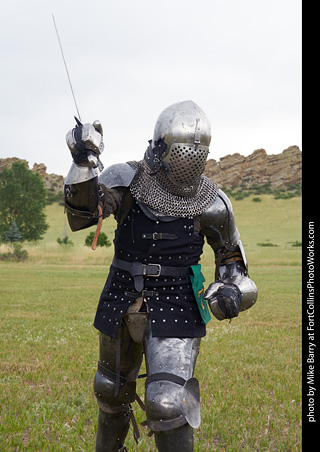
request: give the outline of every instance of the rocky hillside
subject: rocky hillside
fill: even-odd
[[[237,153],[223,157],[218,162],[212,159],[208,160],[205,171],[205,175],[213,180],[221,187],[229,188],[238,186],[242,184],[251,185],[260,185],[270,183],[273,189],[285,188],[291,185],[301,184],[302,180],[302,153],[298,146],[291,146],[280,154],[272,155],[268,155],[264,149],[255,150],[252,154],[246,157]]]
[[[213,159],[208,160],[205,171],[205,175],[213,180],[221,187],[229,188],[236,187],[242,184],[251,185],[261,185],[266,183],[270,183],[273,189],[285,188],[291,185],[301,184],[302,180],[302,153],[298,146],[291,146],[280,154],[272,155],[268,155],[264,149],[255,150],[252,154],[246,157],[237,153],[223,157],[218,162]],[[43,163],[39,164],[35,163],[31,170],[36,173],[39,173],[43,180],[46,188],[53,193],[58,193],[63,190],[63,186],[64,180],[63,176],[47,173],[47,168]],[[10,167],[14,161],[22,160],[15,158],[9,158],[5,159],[0,159],[0,171],[5,167]],[[27,161],[23,160],[29,166]]]
[[[47,167],[42,163],[39,164],[35,163],[31,169],[31,171],[35,173],[39,173],[42,179],[47,190],[57,194],[58,192],[63,191],[64,183],[64,177],[59,175],[53,174],[47,174]],[[18,161],[23,162],[30,168],[29,163],[25,160],[21,159],[13,158],[0,159],[0,172],[4,167],[10,168],[14,162]]]

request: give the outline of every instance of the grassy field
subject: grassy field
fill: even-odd
[[[97,410],[92,388],[98,355],[98,335],[92,324],[99,295],[105,281],[112,256],[112,247],[93,251],[83,245],[89,230],[72,234],[66,225],[62,207],[55,204],[46,208],[50,227],[43,241],[36,245],[25,246],[30,258],[22,263],[0,263],[1,352],[0,365],[0,452],[31,451],[51,452],[62,451],[94,451]],[[228,451],[275,451],[288,452],[301,451],[301,247],[296,246],[301,240],[301,197],[277,201],[270,195],[263,195],[259,203],[252,202],[252,197],[233,202],[237,223],[249,262],[249,274],[260,290],[257,305],[229,323],[212,319],[208,326],[207,336],[203,339],[195,375],[200,381],[201,393],[202,425],[195,433],[195,452]],[[146,430],[141,426],[142,438],[137,446],[130,432],[126,444],[130,451],[155,452],[153,438],[148,438]],[[202,261],[204,274],[209,285],[213,278],[213,253],[206,245]],[[69,238],[75,243],[73,247],[59,245],[55,239],[64,236],[66,227]],[[103,231],[111,238],[116,224],[111,219],[104,222]],[[141,422],[146,418],[139,406],[134,404],[137,421]],[[142,398],[144,381],[138,381],[138,392]]]

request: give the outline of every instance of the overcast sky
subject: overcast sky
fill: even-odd
[[[105,150],[101,158],[105,167],[114,163],[142,158],[158,116],[163,109],[176,102],[190,99],[196,102],[207,114],[211,122],[213,134],[209,157],[218,160],[223,156],[237,152],[247,156],[257,149],[264,148],[268,154],[278,154],[291,145],[301,146],[301,0],[76,0],[2,0],[0,19],[1,78],[0,91],[1,139],[0,158],[15,157],[26,159],[31,167],[35,163],[45,163],[48,172],[66,176],[71,163],[71,157],[65,142],[65,135],[75,124],[73,116],[77,114],[52,19],[54,15],[81,117],[82,122],[102,121],[104,130]]]

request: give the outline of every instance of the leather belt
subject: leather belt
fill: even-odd
[[[152,277],[168,276],[177,277],[186,277],[192,275],[192,271],[190,267],[177,267],[163,266],[159,264],[145,264],[138,262],[128,262],[114,257],[113,260],[112,265],[122,270],[128,271],[134,280],[135,289],[139,292],[143,291],[144,285],[144,280],[143,282],[145,276]]]
[[[152,233],[143,233],[142,236],[143,239],[161,240],[165,239],[166,240],[173,240],[177,239],[177,236],[173,234],[167,233],[162,233],[154,232]]]

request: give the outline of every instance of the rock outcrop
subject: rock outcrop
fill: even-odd
[[[298,146],[291,146],[280,154],[272,155],[268,155],[264,149],[255,150],[252,154],[246,157],[237,153],[223,157],[218,162],[212,159],[208,160],[204,174],[216,182],[219,186],[228,188],[235,187],[245,184],[249,186],[257,184],[261,185],[266,183],[270,183],[272,188],[284,188],[296,184],[301,184],[302,180],[302,153]]]
[[[47,174],[47,167],[42,163],[39,164],[35,163],[32,168],[31,171],[35,173],[39,173],[45,185],[46,189],[56,194],[64,190],[64,177],[59,175],[53,174]],[[12,164],[17,161],[25,163],[29,169],[29,163],[25,160],[14,157],[12,158],[0,159],[0,172],[4,167],[11,168]]]

